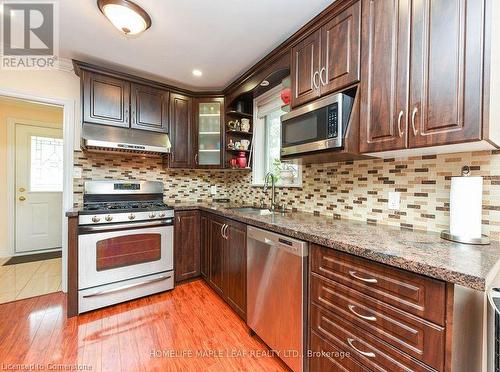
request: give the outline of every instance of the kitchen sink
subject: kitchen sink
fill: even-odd
[[[273,211],[269,209],[265,208],[251,207],[239,207],[237,208],[232,208],[232,210],[240,213],[263,216],[277,214],[282,214],[285,212],[279,211]]]
[[[273,214],[273,211],[269,210],[269,209],[253,207],[240,207],[238,208],[232,208],[232,210],[240,213],[256,215],[269,215]]]

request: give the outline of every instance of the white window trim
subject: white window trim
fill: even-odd
[[[252,172],[252,187],[264,187],[264,180],[254,181],[262,176],[264,172],[262,166],[264,163],[264,152],[259,153],[255,150],[265,148],[265,140],[264,136],[258,136],[257,133],[263,133],[263,128],[265,124],[265,117],[269,111],[270,112],[282,106],[280,98],[276,98],[282,90],[283,88],[282,83],[259,96],[254,99],[253,104],[253,127],[252,150],[253,163]],[[299,164],[298,183],[291,185],[283,185],[279,184],[275,187],[282,188],[302,188],[302,170]],[[267,106],[263,111],[261,106]],[[262,111],[257,110],[260,106]]]

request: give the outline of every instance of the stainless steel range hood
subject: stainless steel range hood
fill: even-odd
[[[149,156],[160,156],[170,153],[171,144],[169,139],[168,134],[151,132],[126,128],[122,128],[109,126],[84,123],[82,129],[82,149],[89,151],[107,151],[134,153]]]

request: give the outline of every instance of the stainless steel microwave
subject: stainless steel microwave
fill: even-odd
[[[339,149],[343,147],[345,132],[348,124],[353,102],[353,98],[347,94],[341,93],[337,93],[315,101],[309,104],[292,111],[282,116],[281,145],[281,156],[286,158],[288,156],[332,149]]]

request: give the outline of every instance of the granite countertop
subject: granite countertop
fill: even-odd
[[[477,290],[484,291],[492,281],[500,266],[500,242],[493,242],[488,246],[465,245],[442,240],[437,233],[413,231],[349,220],[335,220],[331,217],[299,212],[262,216],[245,214],[233,210],[234,205],[187,202],[174,204],[175,210],[203,210],[257,227],[352,254],[392,266]],[[78,215],[78,208],[67,212],[68,217]]]

